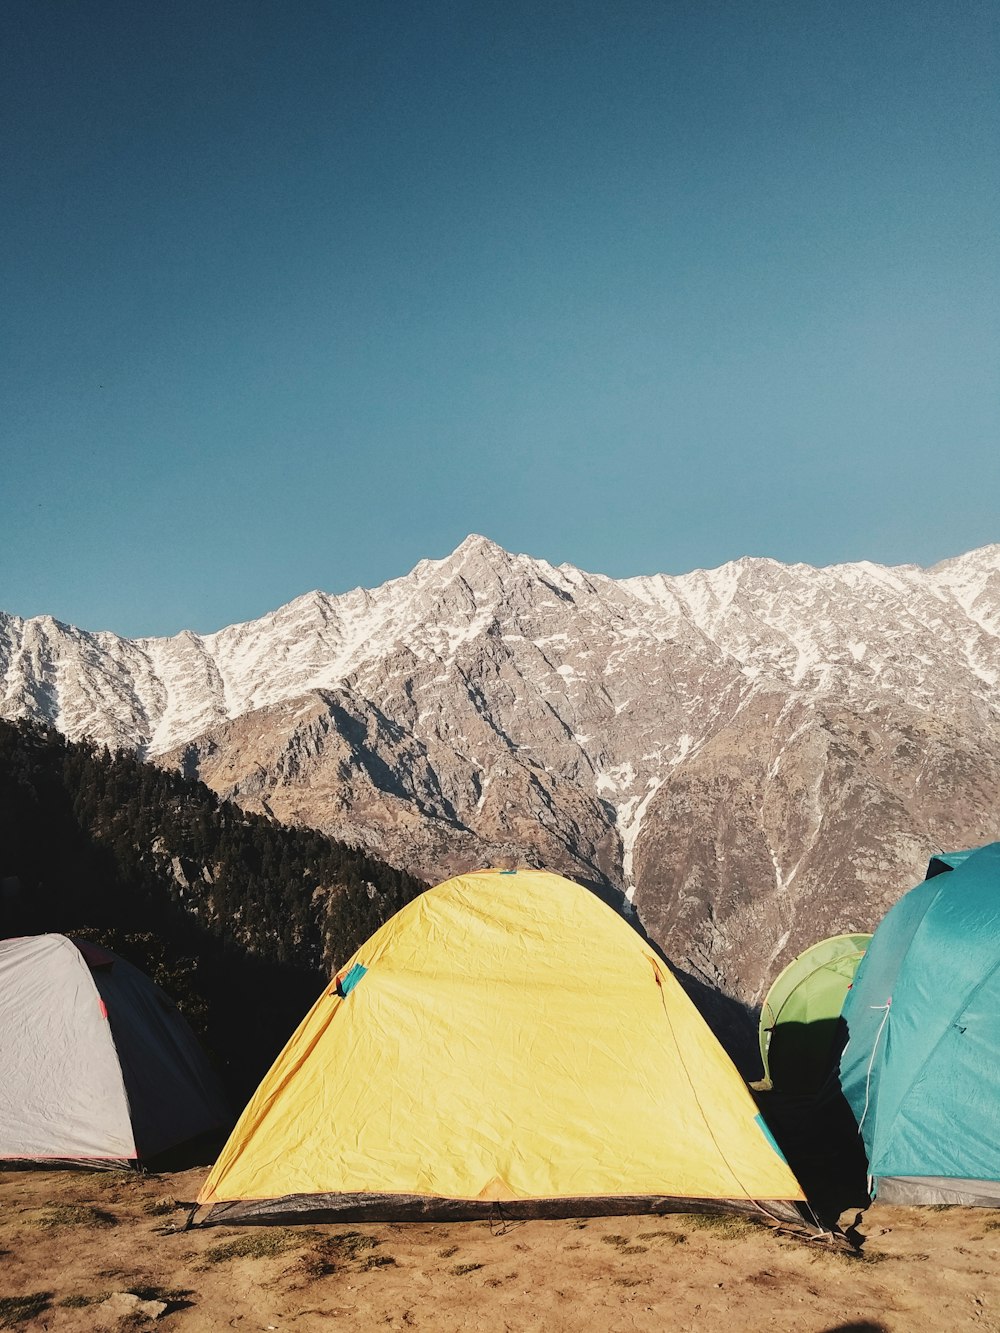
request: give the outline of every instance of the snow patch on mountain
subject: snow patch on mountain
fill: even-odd
[[[844,815],[843,840],[868,809],[918,807],[965,782],[984,806],[991,792],[992,737],[1000,728],[1000,544],[924,568],[859,562],[819,568],[749,557],[709,570],[614,579],[512,553],[474,534],[443,560],[424,560],[401,579],[335,596],[315,589],[256,620],[205,633],[132,640],[70,627],[45,616],[27,620],[0,614],[0,715],[47,721],[70,736],[174,757],[186,746],[220,791],[320,825],[424,872],[535,845],[537,854],[593,880],[633,892],[664,820],[686,821],[697,806],[725,826],[698,835],[716,843],[719,884],[734,877],[730,832],[750,861],[734,894],[766,879],[778,895],[816,873],[816,847],[828,845],[832,790],[821,789],[825,763],[858,806]],[[678,902],[707,903],[695,834],[691,854],[677,872]],[[964,737],[971,748],[952,775],[943,772]],[[886,870],[873,851],[866,873],[874,883]],[[759,764],[761,791],[745,786],[751,766]],[[721,945],[710,933],[700,945],[706,958]],[[899,832],[899,855],[909,855],[913,840]],[[751,849],[751,831],[769,830]],[[893,717],[892,746],[883,733]]]

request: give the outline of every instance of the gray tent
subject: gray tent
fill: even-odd
[[[0,941],[0,1159],[45,1162],[78,1162],[113,1167],[145,1159],[225,1124],[229,1119],[221,1089],[192,1032],[165,993],[135,967],[105,949],[54,934]]]

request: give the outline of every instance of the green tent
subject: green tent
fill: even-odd
[[[835,1064],[839,1052],[833,1050],[843,1003],[872,935],[866,934],[845,934],[821,940],[800,954],[781,972],[769,990],[761,1008],[758,1037],[765,1078],[753,1086],[761,1090],[775,1089],[790,1093],[816,1093]]]

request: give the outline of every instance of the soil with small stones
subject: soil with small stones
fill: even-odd
[[[349,1329],[483,1330],[487,1333],[559,1333],[571,1330],[759,1330],[768,1333],[913,1333],[970,1328],[1000,1332],[1000,1212],[972,1209],[870,1208],[860,1221],[861,1255],[820,1241],[804,1241],[735,1219],[678,1215],[505,1223],[328,1224],[287,1227],[182,1227],[208,1168],[158,1175],[64,1171],[0,1171],[0,1328],[54,1330],[240,1330],[244,1333]]]

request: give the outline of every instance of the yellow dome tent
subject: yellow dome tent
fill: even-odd
[[[758,1206],[787,1221],[799,1216],[789,1202],[803,1199],[801,1188],[767,1131],[740,1076],[668,968],[626,921],[582,887],[546,871],[490,871],[460,875],[420,895],[374,934],[316,1001],[245,1109],[199,1196],[209,1222],[318,1213],[376,1219],[486,1216],[498,1203],[508,1215],[563,1215]]]

